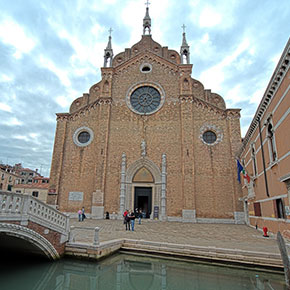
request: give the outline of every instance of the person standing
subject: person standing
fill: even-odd
[[[82,210],[80,210],[82,209],[78,210],[78,215],[79,221],[80,223],[83,219],[82,218]]]
[[[138,215],[138,221],[139,225],[141,225],[142,211],[140,208]]]
[[[126,214],[124,218],[125,220],[126,230],[129,230],[130,232],[130,226],[131,222],[130,218],[130,214],[127,210],[126,213]]]
[[[129,215],[131,223],[131,227],[132,231],[134,231],[135,219],[135,215],[133,211],[131,211],[130,216]]]
[[[86,217],[85,212],[85,208],[83,206],[81,211],[82,213],[82,222]]]

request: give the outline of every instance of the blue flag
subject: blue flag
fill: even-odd
[[[240,174],[240,173],[243,169],[243,167],[240,163],[238,159],[237,160],[237,178],[239,182],[240,183],[241,183]]]

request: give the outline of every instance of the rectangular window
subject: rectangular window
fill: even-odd
[[[5,176],[3,172],[1,179],[1,180],[5,180],[4,179]]]
[[[31,196],[38,197],[39,192],[37,191],[33,191],[32,194],[33,195]]]
[[[21,190],[16,190],[16,193],[21,193]]]
[[[12,191],[12,185],[9,184],[7,188],[8,191]]]
[[[255,216],[260,216],[258,217],[262,216],[261,213],[261,207],[260,202],[255,202],[254,205],[254,210]]]
[[[273,202],[275,202],[274,206],[276,206],[276,217],[278,218],[285,219],[285,211],[284,207],[283,200],[279,198],[280,199],[277,199]]]
[[[32,183],[32,179],[28,179],[28,183]]]
[[[30,171],[29,176],[33,176],[33,173],[31,172]]]
[[[36,179],[32,182],[37,183],[38,183],[38,180]]]

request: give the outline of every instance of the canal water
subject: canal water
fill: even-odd
[[[37,261],[31,261],[29,257],[25,261],[10,263],[3,267],[3,259],[1,262],[2,267],[0,270],[0,290],[98,290],[189,290],[208,290],[210,289],[219,290],[230,289],[228,290],[253,289],[274,290],[286,289],[284,281],[284,277],[283,273],[279,274],[268,273],[257,270],[246,270],[222,266],[215,266],[207,264],[201,264],[163,259],[137,256],[126,254],[116,254],[100,262],[77,260],[65,258],[57,262]]]

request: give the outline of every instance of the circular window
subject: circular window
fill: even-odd
[[[88,132],[84,131],[80,133],[79,132],[78,138],[77,136],[79,142],[83,144],[88,142],[90,139],[90,134]]]
[[[130,102],[133,108],[133,109],[142,114],[151,113],[158,109],[159,106],[161,101],[161,96],[158,90],[153,87],[149,86],[143,86],[138,88],[134,91],[133,92],[130,97]]]
[[[145,63],[140,66],[140,71],[143,73],[150,73],[152,70],[152,65],[148,63]]]
[[[132,85],[128,90],[126,96],[126,104],[134,113],[144,115],[150,115],[158,111],[163,105],[165,101],[165,94],[164,90],[158,83],[152,82],[142,82]]]
[[[217,140],[217,136],[216,135],[213,131],[207,131],[203,133],[203,138],[204,142],[208,144],[212,144]]]
[[[89,145],[92,141],[94,136],[93,131],[89,128],[85,127],[81,127],[76,130],[73,136],[73,140],[76,145],[81,147]]]

